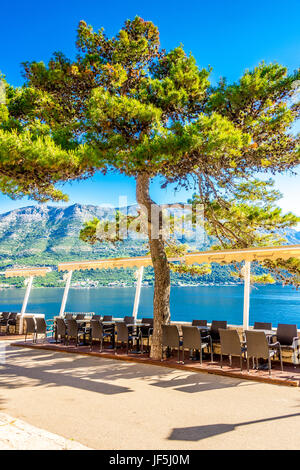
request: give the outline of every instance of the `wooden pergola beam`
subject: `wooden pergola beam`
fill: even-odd
[[[233,262],[254,261],[262,261],[266,259],[284,259],[295,258],[300,259],[300,245],[285,245],[276,247],[262,247],[232,250],[227,250],[217,251],[213,250],[200,252],[188,253],[182,259],[178,258],[173,258],[168,261],[183,261],[189,265],[197,263],[199,264],[215,262],[222,264],[229,264]],[[123,268],[149,266],[153,264],[150,256],[126,258],[112,258],[97,260],[59,263],[58,267],[58,271],[68,271],[96,269]]]
[[[34,276],[32,277],[39,276],[44,276],[51,271],[51,267],[37,267],[35,268],[15,268],[7,269],[4,274],[6,278],[13,277],[29,277]]]

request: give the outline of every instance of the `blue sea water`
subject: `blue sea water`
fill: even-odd
[[[219,286],[171,287],[171,320],[176,321],[190,321],[194,318],[212,320],[226,320],[231,324],[242,325],[243,309],[243,286]],[[300,329],[300,292],[288,286],[284,287],[275,285],[253,287],[251,291],[250,310],[250,325],[257,321],[271,321],[275,327],[278,323],[296,323]],[[79,312],[92,312],[102,314],[111,314],[116,317],[121,317],[132,313],[135,292],[135,288],[102,287],[90,289],[70,289],[66,311]],[[58,314],[63,294],[63,288],[43,288],[32,290],[27,308],[27,312],[43,313],[48,319]],[[24,289],[13,289],[0,290],[0,311],[20,311],[24,295]],[[141,294],[139,313],[138,318],[152,316],[153,288],[143,286]]]

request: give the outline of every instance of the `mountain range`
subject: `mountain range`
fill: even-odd
[[[74,204],[66,207],[56,207],[45,205],[28,206],[0,214],[0,259],[8,261],[12,259],[23,258],[35,256],[39,259],[43,256],[49,260],[53,258],[53,262],[61,261],[61,257],[71,259],[83,258],[83,259],[107,256],[137,256],[146,252],[147,248],[145,242],[131,238],[115,247],[107,243],[99,243],[92,246],[79,240],[79,232],[85,222],[96,217],[100,219],[112,219],[114,212],[114,208],[81,204]],[[300,231],[288,229],[286,235],[289,244],[295,244],[300,243]],[[133,205],[127,208],[128,214],[136,214],[137,206]],[[205,245],[211,244],[207,239]]]
[[[92,246],[79,240],[79,232],[85,222],[94,218],[112,219],[114,208],[79,204],[75,204],[67,207],[56,207],[45,205],[37,205],[20,208],[0,215],[0,257],[1,261],[20,260],[33,256],[40,261],[42,257],[49,262],[57,263],[63,259],[83,259],[107,256],[112,256],[112,252],[116,252],[115,256],[129,255],[132,251],[136,255],[146,250],[142,242],[125,241],[120,247],[114,247],[107,243],[100,243]],[[129,206],[127,212],[133,215],[136,211],[136,206]]]
[[[59,262],[77,260],[97,259],[107,257],[139,256],[148,253],[147,243],[132,236],[123,242],[114,246],[110,243],[98,243],[92,246],[79,240],[79,232],[85,222],[96,217],[100,219],[113,219],[115,208],[80,204],[75,204],[64,207],[57,207],[41,204],[17,209],[0,215],[0,265],[1,271],[12,266],[46,265],[55,267]],[[111,281],[118,281],[121,275],[128,282],[134,283],[134,273],[125,273],[93,271],[88,274],[92,280],[98,279],[99,285],[105,285]],[[215,283],[222,282],[233,282],[230,273],[230,266],[215,265],[211,274],[203,277],[201,282]],[[41,280],[39,285],[51,285],[55,286],[62,282],[62,273],[54,273]],[[289,244],[300,244],[300,231],[288,229],[285,234]],[[183,276],[172,273],[172,280],[179,283],[184,277],[184,282],[198,282],[200,281],[187,275]],[[208,249],[212,242],[208,237],[204,237],[201,247],[194,245],[194,249]],[[133,215],[137,213],[137,205],[133,205],[126,208],[128,214]],[[85,278],[84,272],[77,272],[76,277],[79,281]],[[148,281],[153,283],[153,274],[150,268],[148,275]],[[17,282],[7,279],[5,283]],[[20,282],[18,286],[24,285]]]

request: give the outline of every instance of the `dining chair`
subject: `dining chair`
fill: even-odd
[[[178,351],[178,363],[180,363],[180,350],[182,343],[180,339],[179,331],[177,325],[162,325],[162,358],[165,346],[169,349],[177,349]]]
[[[182,325],[182,350],[183,364],[184,362],[184,350],[187,349],[192,350],[194,349],[199,351],[200,355],[200,364],[202,364],[203,349],[207,348],[211,355],[211,362],[213,362],[213,358],[212,341],[210,336],[202,337],[201,332],[196,326],[186,326]]]
[[[245,332],[247,352],[247,369],[249,373],[249,360],[251,357],[256,360],[256,365],[258,368],[258,359],[263,359],[268,360],[268,365],[269,375],[271,375],[271,358],[275,356],[276,352],[279,357],[281,367],[281,371],[283,371],[281,348],[279,341],[269,344],[267,338],[263,331],[256,330],[246,330]]]
[[[223,366],[223,355],[229,355],[230,366],[232,367],[232,356],[236,356],[240,358],[240,368],[242,372],[242,358],[246,351],[246,347],[241,343],[239,335],[237,330],[233,329],[221,329],[220,327],[219,331],[220,339],[221,353],[220,357],[221,361],[221,369]]]
[[[281,347],[292,351],[292,361],[294,366],[299,365],[299,348],[300,340],[298,336],[297,325],[295,324],[278,324],[276,334],[277,341],[279,342]]]

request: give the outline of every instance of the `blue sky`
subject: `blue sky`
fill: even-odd
[[[300,61],[300,0],[281,1],[277,0],[252,1],[248,2],[240,0],[217,0],[210,2],[199,0],[185,0],[119,1],[86,0],[42,1],[33,0],[21,1],[17,0],[12,4],[5,2],[1,6],[0,51],[0,71],[6,75],[8,81],[16,86],[23,83],[20,63],[27,60],[49,60],[53,51],[61,50],[67,55],[73,57],[75,53],[76,26],[82,18],[96,29],[104,26],[107,35],[113,35],[119,30],[125,19],[138,15],[147,20],[151,20],[159,27],[162,47],[172,49],[182,42],[187,52],[192,52],[201,67],[213,66],[211,79],[214,84],[221,76],[226,76],[230,82],[237,80],[247,68],[251,68],[263,60],[267,62],[276,61],[285,65],[292,71],[299,67]],[[113,174],[104,176],[96,175],[92,180],[65,185],[65,191],[70,195],[70,203],[77,202],[93,204],[118,204],[118,197],[126,195],[129,203],[135,203],[134,180]],[[284,175],[276,178],[276,184],[284,195],[280,203],[285,211],[292,210],[300,216],[300,190],[299,177],[291,177]],[[174,195],[174,187],[162,191],[157,180],[152,185],[151,191],[154,199],[159,202],[185,201],[191,194],[183,191]],[[5,212],[14,208],[32,204],[32,201],[22,200],[14,201],[0,194],[0,212]]]

